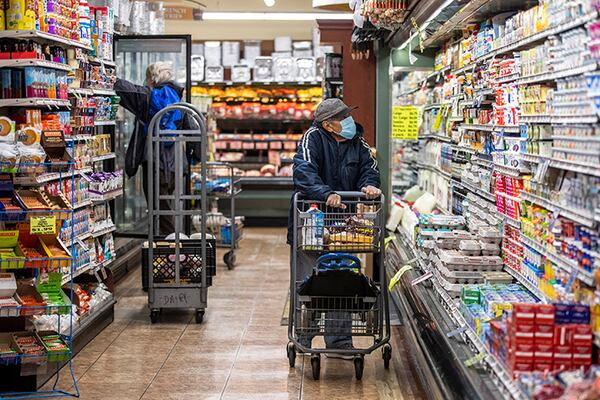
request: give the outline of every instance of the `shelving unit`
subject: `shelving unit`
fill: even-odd
[[[465,29],[457,25],[451,29],[444,25],[424,41],[442,48],[436,56],[436,67],[454,63],[467,52],[471,52],[471,61],[461,67],[454,66],[448,73],[405,72],[409,65],[395,71],[394,78],[404,80],[396,86],[393,97],[399,105],[418,107],[424,116],[417,142],[403,142],[400,151],[418,152],[417,156],[398,168],[417,170],[416,186],[433,195],[442,214],[447,210],[498,227],[503,234],[502,251],[504,271],[541,303],[567,302],[581,292],[597,290],[596,270],[600,265],[593,238],[591,246],[582,237],[599,234],[600,209],[591,209],[589,205],[596,204],[597,196],[591,189],[600,175],[595,130],[599,123],[594,101],[598,94],[589,82],[599,74],[597,56],[590,47],[599,44],[590,39],[561,53],[560,43],[571,35],[587,33],[589,37],[596,35],[593,29],[599,23],[597,10],[577,18],[565,18],[563,23],[495,49],[482,51],[481,37],[492,31],[483,23],[474,35],[464,31],[461,39],[443,44],[433,37],[440,35],[450,39],[452,29]],[[492,377],[492,384],[500,393],[499,398],[514,399],[526,398],[518,384],[499,361],[487,352],[488,344],[482,342],[461,315],[466,305],[454,300],[464,285],[450,282],[444,272],[427,261],[418,266],[420,273],[433,272],[430,285],[420,284],[419,293],[424,297],[429,290],[441,305],[440,319],[451,319],[456,329],[465,329],[458,336],[470,344],[475,354],[485,354],[475,362],[484,362]],[[396,244],[407,251],[407,260],[429,258],[401,234]],[[489,21],[494,15],[492,9],[483,7],[466,18],[476,18],[472,22]],[[551,36],[550,50],[558,53],[549,58],[542,47]],[[431,249],[423,244],[428,239],[424,235],[417,238],[424,250]],[[543,108],[545,89],[553,91]],[[478,224],[473,223],[466,230],[476,233]],[[568,69],[562,59],[576,60]],[[396,192],[401,197],[407,186]],[[459,359],[455,368],[464,368]],[[442,118],[437,114],[440,109],[445,110]],[[417,313],[420,307],[403,315]],[[600,345],[598,332],[594,343]],[[456,23],[454,16],[446,24]],[[493,46],[497,46],[500,40],[494,39]],[[550,72],[531,74],[546,69]],[[533,67],[534,61],[544,65]],[[576,236],[571,229],[584,235]]]
[[[14,307],[0,307],[0,317],[9,313],[21,315],[15,319],[0,318],[0,342],[11,332],[28,331],[31,336],[49,328],[48,322],[33,320],[33,324],[27,322],[31,315],[57,315],[52,327],[60,336],[68,348],[66,353],[59,357],[45,351],[37,362],[43,367],[36,370],[37,375],[22,382],[3,383],[0,397],[23,398],[78,396],[77,381],[70,367],[64,373],[73,381],[65,385],[67,379],[58,380],[58,372],[63,365],[70,364],[73,356],[112,320],[115,301],[105,280],[110,278],[110,272],[103,271],[115,260],[108,244],[113,240],[107,236],[114,231],[114,224],[98,231],[91,232],[90,216],[98,216],[98,204],[89,198],[87,179],[96,172],[112,168],[109,164],[115,157],[115,153],[94,156],[91,142],[97,134],[112,134],[115,120],[95,119],[102,116],[88,106],[85,123],[77,115],[79,102],[92,97],[109,97],[117,95],[111,88],[109,78],[115,65],[114,61],[101,59],[95,55],[99,50],[79,41],[40,31],[26,30],[0,30],[0,38],[7,43],[17,40],[24,40],[63,48],[64,58],[73,56],[63,63],[50,61],[49,49],[42,50],[48,59],[16,58],[0,59],[0,69],[27,71],[28,66],[69,75],[68,88],[62,86],[50,97],[4,98],[0,100],[0,115],[13,119],[21,115],[37,115],[37,119],[28,116],[27,125],[38,132],[37,139],[26,146],[38,146],[47,160],[35,164],[20,160],[15,174],[5,168],[2,175],[14,186],[13,205],[24,209],[20,212],[0,210],[4,233],[12,231],[18,232],[20,243],[16,246],[28,251],[21,251],[25,268],[15,269],[13,264],[0,262],[0,270],[13,273],[19,283],[16,294],[38,296],[44,285],[51,284],[69,306],[53,305],[51,296],[44,307],[21,305]],[[83,300],[73,298],[78,284],[92,282],[95,290],[89,312],[71,305]],[[25,356],[19,355],[12,361],[2,358],[0,372],[4,377],[16,375],[26,363]],[[19,192],[35,197],[44,209],[26,209],[24,203],[19,203]],[[58,382],[48,390],[38,388],[55,374]],[[100,75],[105,81],[93,80],[91,64],[103,69]],[[41,117],[46,114],[58,122],[46,126]],[[59,314],[69,315],[69,324],[61,326]],[[47,132],[61,132],[57,139],[51,140]],[[91,165],[79,161],[87,156],[82,153],[88,154]],[[9,393],[23,390],[24,385],[29,385],[25,393]],[[107,249],[98,258],[97,249]],[[109,199],[102,198],[103,204],[117,195],[113,193]],[[77,134],[78,129],[88,129],[84,134]],[[44,254],[40,259],[28,254]],[[78,49],[73,54],[65,50]],[[77,70],[89,67],[85,73]],[[9,57],[16,57],[9,49]],[[17,131],[16,140],[22,140]],[[64,248],[64,257],[58,250]],[[105,45],[101,38],[98,45]],[[27,285],[29,292],[22,292]],[[82,229],[87,221],[88,229]],[[46,364],[49,373],[44,372]]]

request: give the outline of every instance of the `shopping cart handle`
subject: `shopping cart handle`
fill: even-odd
[[[354,197],[358,197],[362,198],[366,197],[366,194],[360,191],[336,191],[334,192],[340,196],[340,197],[345,198]]]
[[[317,260],[317,270],[332,269],[356,269],[360,270],[361,266],[361,262],[359,258],[351,254],[345,253],[331,253],[320,256]]]

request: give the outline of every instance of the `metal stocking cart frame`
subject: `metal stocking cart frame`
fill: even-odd
[[[206,144],[207,138],[205,119],[196,107],[187,103],[175,103],[158,112],[152,119],[149,126],[147,143],[148,203],[149,222],[148,237],[149,282],[148,299],[151,321],[156,322],[162,309],[182,308],[195,309],[197,324],[202,322],[207,304],[207,270],[208,266],[207,253],[206,216],[207,203],[206,182],[207,158]],[[184,163],[186,156],[186,144],[200,144],[200,169],[202,184],[200,194],[186,194]],[[174,153],[175,170],[174,189],[172,194],[160,194],[160,188],[168,177],[161,176],[160,167],[161,154],[168,148]],[[192,247],[186,245],[186,240],[181,237],[184,226],[184,218],[199,214],[201,219],[201,245]],[[181,112],[183,118],[189,117],[196,125],[198,129],[182,130],[163,130],[159,124],[164,115],[175,111]],[[172,218],[174,223],[175,235],[174,239],[167,242],[157,235],[159,231],[159,218],[166,216]],[[193,201],[199,202],[201,209],[187,210],[187,205]],[[172,209],[166,210],[160,208],[160,204],[169,201]],[[165,276],[166,270],[170,279],[157,279]]]
[[[364,356],[381,347],[385,369],[389,368],[391,358],[389,305],[384,260],[385,205],[384,196],[376,200],[367,200],[362,192],[337,192],[342,198],[345,209],[327,207],[324,201],[303,200],[299,194],[294,195],[293,239],[291,255],[290,296],[288,334],[290,341],[287,346],[287,351],[290,367],[295,367],[296,352],[310,354],[313,378],[319,380],[321,354],[338,354],[353,357],[356,379],[361,380],[364,368]],[[369,284],[373,294],[365,295],[354,294],[350,296],[341,290],[334,294],[299,294],[304,277],[297,277],[299,253],[322,255],[317,262],[328,264],[330,270],[360,270],[360,261],[352,253],[372,253],[379,273],[378,280]],[[349,336],[361,343],[353,349],[316,348],[314,338],[320,336]],[[313,204],[323,213],[321,222],[311,214]],[[300,340],[309,337],[312,341],[312,346],[308,347]],[[357,282],[363,282],[367,279],[356,273],[352,277],[362,277]],[[315,274],[312,278],[319,278],[320,270]]]
[[[240,185],[241,181],[239,177],[234,174],[234,168],[231,164],[222,162],[208,162],[208,175],[210,179],[222,179],[227,181],[227,192],[213,191],[207,192],[210,199],[227,199],[230,203],[230,236],[228,242],[221,232],[211,232],[217,239],[217,247],[230,249],[223,256],[223,261],[231,271],[235,266],[236,260],[235,252],[239,247],[239,242],[242,238],[241,231],[238,231],[236,216],[236,206],[235,208],[236,199],[242,190]]]

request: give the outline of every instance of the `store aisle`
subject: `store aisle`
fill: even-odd
[[[140,288],[139,269],[118,286],[115,322],[90,343],[73,361],[83,400],[110,399],[128,400],[133,399],[237,399],[419,399],[423,397],[409,364],[402,356],[395,340],[393,367],[388,371],[384,370],[379,351],[368,357],[362,382],[355,381],[352,362],[323,359],[321,381],[313,381],[309,363],[298,357],[296,369],[290,369],[286,358],[287,328],[280,324],[288,290],[288,252],[283,229],[248,229],[238,256],[238,266],[233,272],[220,267],[216,283],[209,291],[209,304],[204,324],[196,325],[191,312],[167,313],[159,324],[151,325],[148,316],[146,295]]]

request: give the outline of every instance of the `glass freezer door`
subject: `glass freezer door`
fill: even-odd
[[[117,65],[117,76],[139,85],[145,84],[147,66],[158,61],[168,62],[172,64],[174,69],[176,82],[185,88],[184,100],[190,103],[191,73],[191,35],[158,35],[156,36],[120,36],[115,39],[115,58]],[[120,236],[143,237],[147,236],[147,207],[142,184],[142,168],[140,167],[136,176],[130,179],[125,177],[124,195],[116,200],[114,207],[114,219]],[[117,156],[116,161],[116,169],[124,169],[126,150],[134,128],[134,116],[121,107],[119,111],[114,147]]]

